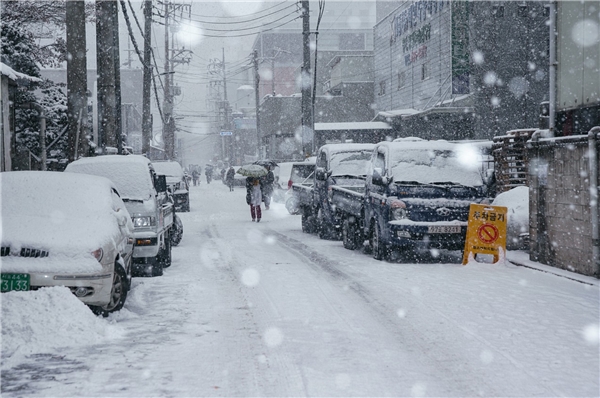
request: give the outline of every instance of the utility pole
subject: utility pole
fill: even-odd
[[[144,14],[145,18],[144,33],[144,59],[143,82],[143,93],[142,116],[142,153],[145,154],[149,153],[152,136],[151,95],[152,68],[151,65],[151,43],[152,21],[152,0],[144,0]]]
[[[119,29],[118,6],[119,3],[115,0],[114,5],[114,12],[112,20],[113,24],[113,42],[114,62],[115,96],[116,107],[115,108],[116,115],[115,116],[115,131],[117,146],[117,154],[123,154],[122,129],[122,100],[121,96],[120,61]]]
[[[96,1],[96,18],[97,68],[98,106],[98,144],[102,151],[107,147],[117,147],[117,138],[114,132],[117,130],[116,121],[117,117],[116,112],[117,105],[116,98],[115,63],[114,34],[115,23],[113,21],[118,18],[116,6],[116,2],[110,1]]]
[[[86,156],[88,151],[88,144],[86,127],[87,115],[87,72],[85,26],[85,1],[66,1],[66,21],[67,53],[71,55],[67,59],[67,92],[69,127],[68,138],[68,158],[70,162],[82,156]],[[45,159],[45,148],[42,155]]]
[[[312,141],[314,138],[312,116],[311,86],[310,77],[310,25],[309,4],[309,0],[302,0],[301,4],[303,11],[303,64],[301,70],[301,90],[302,96],[301,101],[302,123],[302,146],[304,156],[312,155]]]
[[[223,104],[224,112],[224,131],[230,131],[229,114],[229,104],[227,96],[227,84],[226,75],[225,52],[223,47],[222,50],[222,70],[223,76],[224,98]],[[233,135],[226,137],[229,142],[228,149],[227,147],[229,161],[232,165],[233,145]],[[225,139],[225,136],[222,137]]]
[[[258,50],[254,50],[253,57],[254,72],[255,90],[255,101],[256,123],[257,145],[256,152],[257,158],[260,158],[261,135],[260,128],[259,98],[259,90],[260,76],[258,70]]]
[[[172,118],[173,106],[173,101],[171,89],[171,76],[170,59],[169,36],[169,23],[170,3],[166,0],[164,4],[165,22],[165,53],[164,74],[165,78],[164,91],[163,112],[165,121],[163,125],[163,140],[166,158],[170,160],[174,159],[174,127]]]

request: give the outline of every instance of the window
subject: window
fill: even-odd
[[[421,69],[421,80],[425,80],[429,78],[429,72],[428,63],[423,63]]]
[[[398,75],[398,90],[405,86],[406,82],[406,76],[405,72],[400,72],[399,70]]]
[[[493,6],[492,9],[492,15],[498,18],[504,17],[504,6]]]
[[[520,6],[519,4],[518,15],[521,17],[527,17],[528,15],[528,6],[525,4],[521,4]]]
[[[386,91],[386,80],[384,80],[379,83],[379,91],[378,95],[383,96],[381,95],[385,95]]]

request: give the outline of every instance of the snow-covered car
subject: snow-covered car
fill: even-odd
[[[180,164],[175,161],[153,161],[152,164],[157,175],[165,175],[167,183],[174,201],[175,210],[179,211],[188,212],[190,211],[189,191],[189,178],[186,177]]]
[[[125,302],[130,284],[133,246],[133,226],[130,215],[115,186],[108,178],[70,173],[42,171],[18,171],[0,173],[2,227],[0,272],[2,292],[36,290],[42,287],[66,286],[84,303],[91,307],[95,312],[105,314],[120,310]]]
[[[274,192],[274,198],[276,201],[284,203],[289,213],[293,215],[299,214],[298,200],[293,194],[291,187],[294,183],[302,184],[309,180],[312,181],[313,174],[315,170],[315,157],[303,162],[290,162],[280,163],[277,171],[276,182],[276,186]]]

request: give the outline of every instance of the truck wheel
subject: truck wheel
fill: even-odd
[[[333,233],[334,228],[331,224],[327,222],[324,218],[322,209],[319,209],[317,213],[316,227],[317,229],[318,235],[320,239],[329,240],[333,236],[334,232]]]
[[[302,231],[305,233],[314,233],[315,231],[315,223],[314,218],[311,214],[307,214],[307,212],[303,212],[302,215]]]
[[[159,252],[156,258],[158,264],[160,262],[162,269],[170,267],[171,263],[171,242],[170,231],[164,239],[165,245],[164,249],[159,250]]]
[[[358,248],[358,240],[357,238],[358,232],[356,223],[350,222],[350,218],[344,218],[342,229],[342,239],[344,248],[351,250],[354,250]]]
[[[379,260],[383,260],[386,256],[386,252],[387,250],[383,241],[382,240],[381,231],[378,223],[374,223],[372,230],[371,237],[371,243],[372,255],[374,259]]]

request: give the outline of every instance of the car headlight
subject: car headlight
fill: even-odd
[[[133,217],[132,220],[135,228],[136,227],[147,227],[154,226],[156,222],[155,223],[155,218],[151,216],[136,216],[138,217]]]
[[[103,250],[102,248],[98,248],[97,250],[92,251],[92,253],[91,253],[98,262],[99,262],[102,260],[103,254]]]
[[[397,220],[408,219],[409,217],[409,213],[404,202],[399,200],[395,200],[390,203],[390,205],[392,218],[393,220]]]

